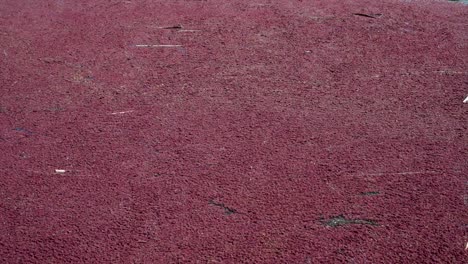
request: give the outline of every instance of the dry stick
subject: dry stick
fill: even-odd
[[[134,46],[137,47],[162,47],[160,48],[169,47],[167,48],[176,47],[182,47],[182,45],[156,45],[142,44],[138,44]]]
[[[155,28],[169,30],[173,30],[177,32],[195,32],[200,31],[202,30],[192,29],[185,29],[180,25],[177,25],[173,26],[161,27],[157,27]]]
[[[166,29],[180,29],[184,28],[180,25],[176,25],[174,26],[160,27],[157,28]]]
[[[360,175],[371,176],[375,176],[392,175],[407,175],[424,174],[433,174],[438,173],[435,171],[416,171],[412,172],[391,172],[373,173],[364,173]]]
[[[134,111],[135,110],[127,110],[129,111],[124,111],[114,112],[110,113],[113,115],[122,114],[130,113]]]
[[[371,14],[357,13],[353,13],[353,15],[365,17],[370,18],[377,18],[381,16],[383,14]]]
[[[434,73],[447,74],[447,75],[452,74],[467,74],[467,72],[454,71],[448,70],[443,70],[439,71],[434,71]]]

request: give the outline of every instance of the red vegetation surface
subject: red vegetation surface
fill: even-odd
[[[467,257],[468,228],[467,201],[467,104],[462,103],[468,88],[468,6],[442,1],[261,0],[257,1],[44,0],[40,1],[2,0],[0,6],[0,262],[4,263],[395,263],[462,263]]]

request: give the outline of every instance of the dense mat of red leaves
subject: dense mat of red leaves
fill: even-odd
[[[467,256],[464,243],[468,242],[467,187],[467,104],[462,104],[468,89],[468,6],[444,1],[288,0],[231,1],[81,0],[2,0],[0,10],[0,263],[423,263],[462,263]]]

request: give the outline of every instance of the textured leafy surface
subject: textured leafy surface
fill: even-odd
[[[468,6],[446,1],[388,0],[264,1],[50,0],[35,1],[2,0],[0,10],[0,263],[462,263],[466,260],[467,224],[467,105],[462,102],[467,95]]]

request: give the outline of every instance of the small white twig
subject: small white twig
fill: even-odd
[[[66,172],[66,170],[60,169],[55,169],[55,173],[60,174],[62,174]]]
[[[434,71],[434,73],[444,74],[448,75],[453,74],[466,74],[467,72],[454,71],[450,70],[443,70],[439,71]]]
[[[127,110],[129,111],[124,111],[110,113],[113,115],[122,114],[130,113],[134,111],[135,110]]]
[[[159,47],[163,48],[168,47],[168,48],[177,47],[182,47],[182,45],[158,45],[142,44],[138,44],[134,46],[137,47]]]
[[[375,176],[392,175],[407,175],[424,174],[434,174],[438,172],[432,171],[417,171],[415,172],[391,172],[373,173],[363,173],[362,175],[371,176]]]
[[[468,96],[464,99],[463,103],[468,103]]]
[[[271,6],[271,4],[256,3],[252,3],[254,4],[251,4],[251,6]]]
[[[197,32],[202,30],[188,29],[182,30],[181,28],[181,30],[177,30],[177,32]]]

